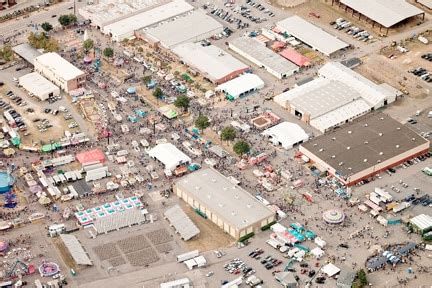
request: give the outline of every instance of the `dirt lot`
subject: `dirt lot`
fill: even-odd
[[[221,229],[208,219],[207,220],[198,215],[192,208],[185,203],[181,202],[182,208],[199,229],[200,233],[198,237],[185,242],[186,247],[190,250],[198,249],[200,251],[207,251],[220,248],[222,247],[226,247],[235,243],[235,240],[227,234]]]

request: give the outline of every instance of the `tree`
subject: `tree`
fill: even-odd
[[[52,30],[53,28],[53,27],[50,23],[46,22],[45,22],[41,24],[41,28],[46,32],[48,32]]]
[[[145,75],[147,76],[143,76],[142,79],[142,81],[145,82],[143,83],[147,85],[152,79],[153,78],[149,75]]]
[[[75,15],[71,14],[67,15],[61,15],[58,19],[59,23],[64,27],[68,26],[77,22],[77,17]]]
[[[206,128],[210,126],[210,122],[208,117],[203,115],[199,115],[195,121],[195,126],[201,130],[201,133],[203,133],[203,132]]]
[[[243,140],[240,140],[236,142],[233,147],[234,152],[238,155],[241,156],[249,152],[250,151],[250,147],[248,143]]]
[[[49,39],[45,41],[44,47],[44,51],[47,52],[55,52],[59,51],[59,44],[57,40],[53,38],[49,38]]]
[[[10,45],[6,45],[1,48],[0,49],[0,58],[1,58],[6,61],[9,61],[13,59],[13,51]]]
[[[161,88],[159,87],[158,87],[154,90],[153,95],[153,96],[157,98],[157,99],[161,99],[163,96],[163,92]]]
[[[174,105],[179,108],[182,108],[185,113],[188,109],[190,104],[190,99],[186,96],[180,96],[175,100]]]
[[[357,272],[357,276],[360,282],[361,287],[366,286],[368,283],[365,271],[362,269],[361,269]]]
[[[114,53],[114,50],[112,48],[108,47],[103,50],[103,54],[104,56],[109,58],[113,57]]]
[[[236,132],[234,128],[230,126],[226,127],[224,127],[221,132],[221,139],[225,141],[230,141],[234,140],[236,136]]]
[[[67,15],[61,15],[58,19],[59,23],[64,27],[69,25],[71,24],[70,19],[71,18]]]
[[[92,39],[88,39],[83,42],[83,47],[86,53],[88,53],[94,46],[94,41]]]

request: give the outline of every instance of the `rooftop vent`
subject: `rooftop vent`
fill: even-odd
[[[334,137],[331,139],[334,141],[337,139]]]
[[[217,182],[216,179],[212,178],[211,180],[213,183]]]
[[[351,167],[347,167],[349,168],[347,169],[351,171],[353,169]]]
[[[220,203],[217,205],[221,208],[223,208],[225,206],[221,203]]]
[[[337,156],[333,155],[330,157],[334,159],[334,158]]]
[[[349,129],[348,134],[352,134],[352,131],[350,130]]]
[[[211,199],[212,197],[213,196],[209,194],[208,193],[207,198]]]
[[[380,136],[381,136],[384,134],[382,133],[377,134]]]
[[[400,145],[397,145],[394,147],[399,148],[400,148]]]
[[[313,145],[314,147],[317,146],[317,143],[314,143]]]
[[[251,204],[247,204],[246,207],[250,209],[251,207],[252,209],[252,205]]]
[[[401,128],[399,127],[395,128],[398,130],[401,130]]]
[[[226,187],[221,188],[225,191],[229,190],[226,188],[228,187]]]
[[[324,150],[325,149],[321,148],[320,147],[319,152],[323,152]]]
[[[237,195],[234,196],[235,199],[238,199],[241,198]]]
[[[416,139],[417,138],[412,138],[412,141],[415,141]]]
[[[202,188],[199,186],[195,186],[196,191],[197,190],[200,190]]]
[[[352,148],[349,146],[345,149],[350,150]]]
[[[364,127],[368,127],[368,124],[366,123],[365,122]]]
[[[368,144],[370,142],[366,141],[365,140],[364,144]]]
[[[366,159],[362,160],[366,163],[368,160]]]
[[[379,155],[383,155],[384,153],[383,152],[379,152]]]
[[[382,117],[380,117],[380,120],[384,120],[384,118]]]
[[[341,166],[345,163],[343,162],[341,162],[340,161],[339,166]]]
[[[378,158],[377,163],[381,163],[381,160],[379,159]]]
[[[246,224],[247,222],[248,224],[248,222],[245,218],[242,222]]]
[[[233,210],[231,213],[232,216],[236,216],[237,215]]]

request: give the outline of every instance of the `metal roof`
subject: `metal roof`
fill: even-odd
[[[197,42],[205,39],[211,36],[210,34],[214,35],[223,32],[223,25],[200,10],[196,10],[184,16],[179,16],[179,18],[157,26],[143,31],[145,33],[156,40],[161,42],[161,44],[167,48],[170,48],[179,44],[187,42]]]
[[[423,214],[419,214],[421,215],[416,216],[411,219],[410,218],[410,223],[416,226],[421,230],[426,230],[432,227],[432,217],[429,215]]]
[[[309,139],[309,135],[298,125],[294,123],[287,122],[283,122],[265,130],[262,134],[263,135],[270,137],[281,143],[281,146],[286,149],[290,149],[292,147],[296,144],[304,142]]]
[[[249,57],[248,59],[254,63],[259,66],[265,66],[270,69],[280,74],[292,75],[294,72],[298,71],[298,66],[291,62],[287,60],[281,56],[265,46],[265,45],[250,37],[240,37],[229,42],[230,48],[232,47],[236,48]]]
[[[421,145],[429,144],[429,141],[423,138],[415,132],[387,115],[382,113],[375,113],[363,117],[343,126],[343,127],[315,138],[302,145],[302,147],[318,157],[336,170],[339,175],[346,176],[355,174],[420,146]]]
[[[289,48],[286,48],[282,51],[279,54],[283,57],[292,62],[298,66],[307,66],[311,64],[311,60],[307,57],[301,54],[295,50],[291,48],[287,47]]]
[[[385,27],[388,28],[408,18],[424,13],[424,11],[407,2],[406,0],[340,0],[341,3],[355,10]]]
[[[249,66],[237,59],[227,52],[213,45],[203,47],[200,43],[184,43],[173,48],[172,50],[180,59],[193,68],[198,70],[204,77],[208,78],[212,81],[215,82],[235,72],[242,72],[250,69]]]
[[[189,195],[199,203],[206,207],[219,218],[223,219],[224,222],[240,230],[270,217],[274,216],[275,212],[265,206],[248,192],[239,186],[235,185],[226,177],[213,168],[209,168],[199,170],[184,177],[175,183],[175,186]]]
[[[23,88],[32,93],[36,96],[43,101],[49,98],[49,93],[54,93],[52,94],[59,95],[60,91],[59,87],[58,87],[38,73],[37,72],[33,72],[23,76],[19,78],[19,83]]]
[[[192,221],[181,208],[178,204],[165,211],[164,215],[175,229],[180,235],[183,240],[186,241],[192,238],[200,233],[200,231]]]
[[[298,39],[306,44],[328,56],[337,51],[345,48],[349,46],[349,45],[336,37],[332,35],[320,28],[314,25],[302,18],[298,16],[294,15],[276,23],[277,27],[283,32],[285,32]]]
[[[134,31],[153,25],[176,16],[187,12],[193,10],[193,6],[183,0],[175,0],[159,6],[154,7],[154,8],[140,13],[126,18],[105,26],[102,31],[106,34],[111,34],[119,41],[124,40],[121,38],[126,38],[132,36]]]
[[[416,2],[421,4],[428,8],[428,9],[432,9],[432,0],[416,0]]]
[[[32,47],[27,43],[23,43],[18,45],[17,45],[12,48],[13,51],[28,62],[33,65],[33,62],[35,58],[43,54],[36,49]]]
[[[82,246],[78,240],[74,235],[64,234],[60,234],[60,237],[66,247],[71,255],[76,264],[81,265],[93,265],[93,264],[89,257]]]
[[[39,56],[34,59],[34,63],[39,63],[46,68],[53,72],[56,76],[60,77],[66,81],[71,80],[84,75],[84,72],[79,69],[58,54],[54,52],[48,52],[50,53],[45,53]]]

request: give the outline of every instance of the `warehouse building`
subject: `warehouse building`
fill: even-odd
[[[145,28],[135,33],[137,37],[146,41],[152,44],[157,44],[165,48],[170,49],[180,44],[188,42],[198,42],[223,32],[223,25],[200,10],[195,10],[195,11],[179,17],[168,22],[159,25],[155,27]]]
[[[239,186],[235,185],[227,178],[213,168],[208,168],[199,170],[182,178],[174,184],[173,189],[174,193],[181,198],[200,213],[207,216],[210,220],[234,238],[238,239],[250,233],[260,231],[260,228],[275,221],[275,212],[265,206],[250,194]]]
[[[89,20],[91,25],[101,29],[105,26],[124,19],[161,5],[168,3],[171,0],[124,0],[120,1],[116,0],[101,0],[95,5],[89,5],[79,8],[78,12],[84,19]]]
[[[14,52],[16,54],[25,60],[32,65],[33,65],[34,61],[34,59],[42,54],[41,52],[31,46],[30,44],[26,43],[22,43],[13,47],[12,49]]]
[[[309,135],[298,125],[294,123],[287,122],[283,122],[274,126],[263,131],[262,135],[268,137],[271,143],[275,145],[281,145],[285,149],[290,149],[297,145],[305,142],[309,139]]]
[[[280,79],[286,78],[290,76],[299,71],[299,67],[266,47],[265,44],[254,39],[249,37],[240,37],[233,40],[228,43],[230,49],[237,53],[248,60],[261,68],[263,68],[268,72],[277,78]]]
[[[204,78],[215,84],[220,84],[230,80],[251,69],[250,67],[223,50],[213,45],[203,46],[199,43],[185,43],[177,46],[172,49],[172,52],[176,54],[182,62],[183,62],[194,70],[198,71]]]
[[[350,186],[370,177],[379,174],[388,169],[396,166],[412,158],[428,153],[431,143],[401,123],[382,113],[374,113],[374,114],[362,117],[343,127],[334,131],[315,138],[300,146],[300,152],[309,158],[318,169],[327,172],[335,177],[344,185]]]
[[[85,82],[86,78],[85,73],[60,56],[60,55],[54,52],[49,52],[35,58],[33,63],[34,65],[35,71],[39,73],[58,86],[63,90],[67,92],[74,90],[83,86]]]
[[[398,93],[384,85],[378,85],[340,63],[334,62],[325,64],[318,72],[319,77],[293,89],[276,96],[274,101],[285,108],[290,112],[315,128],[324,133],[332,129],[355,119],[373,110],[375,110],[395,101]]]
[[[39,74],[35,72],[24,75],[19,78],[19,85],[38,98],[42,101],[44,101],[53,96],[59,96],[60,92],[59,88],[48,80]]]
[[[161,5],[124,19],[105,26],[101,29],[103,33],[110,36],[114,41],[118,42],[129,38],[134,37],[136,31],[162,22],[172,18],[186,13],[193,10],[193,6],[192,6],[183,0],[174,0]]]
[[[350,46],[350,45],[330,34],[318,27],[298,16],[294,15],[276,23],[277,27],[280,31],[296,38],[302,42],[309,46],[313,49],[322,53],[327,56],[331,56],[335,53]]]
[[[423,21],[426,13],[422,10],[404,0],[382,0],[378,1],[374,0],[332,0],[332,5],[336,4],[340,7],[344,8],[346,12],[350,11],[354,17],[355,12],[358,14],[358,18],[360,21],[363,15],[366,20],[371,20],[373,27],[377,24],[379,24],[380,28],[386,28],[388,33],[390,28],[394,27],[416,16],[422,15]]]
[[[234,79],[217,86],[215,90],[223,92],[228,100],[235,100],[242,97],[246,96],[260,89],[264,88],[264,81],[258,76],[254,74],[246,73]]]

